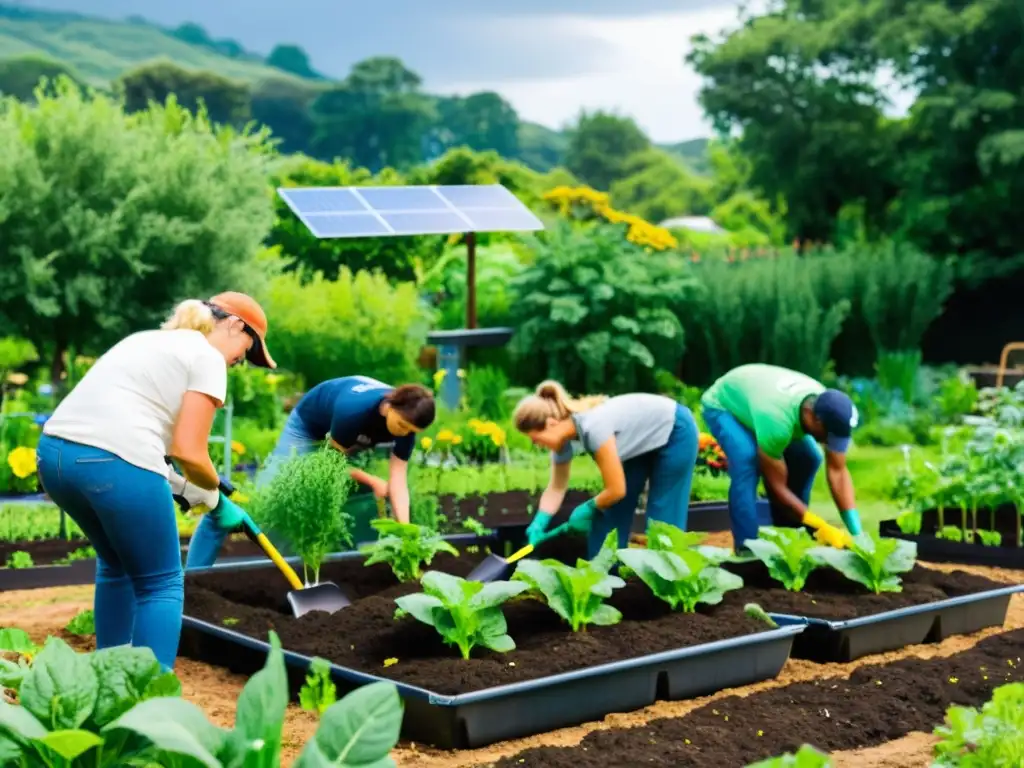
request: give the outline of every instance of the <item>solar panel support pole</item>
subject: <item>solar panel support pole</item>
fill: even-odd
[[[466,329],[475,329],[477,325],[476,284],[476,246],[475,233],[471,232],[466,234],[465,239],[467,250],[467,292]]]

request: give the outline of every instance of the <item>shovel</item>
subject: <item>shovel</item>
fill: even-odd
[[[532,553],[536,545],[529,544],[507,558],[504,558],[492,553],[486,558],[466,577],[468,581],[491,582],[499,579],[505,576],[512,565],[516,562]],[[545,533],[540,543],[564,533],[569,527],[567,522]]]

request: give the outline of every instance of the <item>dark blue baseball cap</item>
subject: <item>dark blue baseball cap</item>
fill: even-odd
[[[845,453],[849,446],[853,428],[857,426],[858,420],[857,410],[849,396],[839,390],[827,389],[817,397],[813,409],[813,414],[824,424],[827,434],[826,443],[828,450],[838,453]]]

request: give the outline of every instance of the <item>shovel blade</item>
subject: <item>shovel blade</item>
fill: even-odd
[[[512,565],[506,559],[494,554],[489,554],[467,577],[467,581],[474,581],[486,583],[501,579],[506,576]]]
[[[320,611],[332,614],[350,605],[350,601],[337,585],[332,582],[324,582],[314,586],[288,592],[288,600],[296,618],[313,611]]]

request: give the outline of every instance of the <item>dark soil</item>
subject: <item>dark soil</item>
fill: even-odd
[[[908,659],[887,664],[859,667],[848,680],[839,677],[800,683],[750,695],[721,698],[682,717],[655,720],[643,726],[596,731],[585,737],[578,747],[541,747],[527,750],[489,765],[499,768],[542,766],[549,768],[601,768],[645,765],[702,768],[733,768],[796,750],[806,742],[825,752],[876,746],[919,730],[929,732],[942,722],[949,705],[981,706],[999,685],[1024,680],[1021,652],[1024,647],[1024,629],[989,637],[969,650],[944,659]]]
[[[757,563],[729,565],[728,569],[743,577],[745,586],[742,592],[747,602],[757,602],[767,611],[833,620],[844,620],[939,600],[1001,588],[1004,584],[962,571],[947,573],[916,565],[913,570],[903,576],[903,591],[896,593],[874,594],[861,585],[848,579],[834,569],[820,568],[812,572],[803,590],[796,592],[789,592],[771,578],[763,564]]]
[[[29,552],[35,566],[53,565],[77,550],[91,546],[87,539],[73,539],[69,541],[61,539],[44,539],[46,540],[12,542],[0,541],[0,566],[4,565],[11,554],[17,551]],[[219,555],[220,559],[234,557],[254,557],[262,554],[262,550],[242,535],[237,535],[229,538],[225,543]],[[189,537],[182,537],[183,559],[186,548],[189,542]]]
[[[434,629],[411,618],[394,621],[395,597],[419,591],[418,584],[398,584],[385,564],[366,567],[358,560],[326,565],[320,577],[338,583],[356,602],[334,615],[315,613],[294,620],[286,604],[287,585],[272,571],[252,572],[242,581],[237,574],[187,575],[185,614],[221,626],[227,618],[232,629],[265,640],[270,629],[277,631],[285,648],[310,656],[321,656],[337,664],[450,695],[537,678],[624,659],[764,631],[768,625],[749,619],[743,612],[744,598],[731,594],[722,605],[692,614],[673,613],[638,580],[615,592],[609,602],[623,612],[624,621],[613,627],[593,627],[575,634],[543,603],[528,599],[513,600],[503,605],[509,633],[518,645],[514,652],[499,654],[479,649],[465,662],[454,647],[445,646]],[[460,557],[438,556],[430,567],[465,577],[485,554],[465,552]],[[537,556],[573,560],[582,550],[582,541],[551,541],[538,549]],[[399,660],[386,668],[385,659]]]

